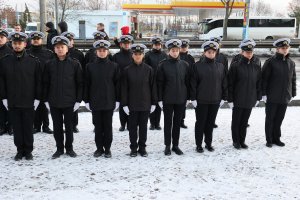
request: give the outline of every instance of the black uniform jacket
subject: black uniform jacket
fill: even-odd
[[[190,92],[191,100],[197,100],[198,103],[207,104],[219,104],[222,99],[227,100],[228,91],[227,90],[227,81],[226,72],[225,68],[223,64],[219,63],[214,59],[210,59],[205,56],[203,59],[195,63],[193,67],[193,72],[191,77],[191,81]]]
[[[144,63],[138,65],[135,63],[133,63],[124,69],[122,76],[121,89],[121,104],[124,106],[128,106],[130,111],[150,111],[151,105],[157,105],[157,96],[156,83],[154,71],[150,66]]]
[[[44,101],[49,102],[50,106],[61,108],[72,107],[77,102],[81,103],[83,94],[83,75],[80,63],[75,59],[73,59],[68,56],[63,60],[60,60],[56,57],[52,59],[46,63],[45,68],[43,75],[43,85]]]
[[[261,100],[262,96],[262,86],[261,88],[262,81],[261,72],[261,68],[255,61],[254,57],[250,60],[244,57],[237,62],[232,63],[228,73],[228,102],[233,102],[235,107],[244,108],[250,109],[250,108],[254,107],[257,101]]]
[[[145,63],[151,66],[152,68],[155,72],[156,73],[158,66],[160,62],[168,57],[166,53],[164,51],[160,50],[152,49],[152,50],[146,53],[145,58]]]
[[[291,98],[296,96],[296,75],[295,64],[288,56],[284,58],[283,54],[276,53],[276,55],[272,57],[265,62],[262,70],[263,82],[263,96],[267,95],[267,101],[271,103],[288,104]]]
[[[170,56],[168,58],[162,61],[159,65],[157,73],[158,96],[158,101],[163,101],[164,104],[182,104],[189,100],[189,96],[190,74],[190,69],[189,64],[185,61],[179,59],[181,58],[174,58]]]
[[[107,58],[104,59],[98,58],[93,63],[89,63],[86,67],[85,80],[84,101],[90,104],[91,110],[111,110],[115,108],[115,102],[119,101],[119,87],[120,73],[118,65]]]
[[[26,53],[25,49],[20,57],[14,52],[3,57],[0,61],[0,83],[1,99],[8,99],[8,107],[13,108],[29,108],[33,107],[34,99],[41,100],[42,95],[41,92],[42,88],[41,79],[42,72],[39,60],[35,57]]]

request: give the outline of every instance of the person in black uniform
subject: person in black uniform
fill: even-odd
[[[0,135],[2,135],[8,132],[11,136],[13,134],[10,117],[9,118],[9,113],[2,103],[1,101],[0,104]],[[8,54],[12,54],[12,49],[8,47],[7,43],[8,41],[7,36],[8,38],[8,32],[4,29],[0,29],[0,59],[6,55]]]
[[[244,148],[242,149],[247,149],[248,147],[245,143],[247,128],[248,121],[253,107],[257,106],[262,97],[261,80],[261,68],[259,64],[255,61],[255,57],[253,55],[253,51],[255,46],[255,42],[247,42],[241,44],[242,54],[243,57],[238,61],[231,64],[228,74],[228,100],[230,108],[233,108],[231,129],[232,131],[233,146],[237,149]]]
[[[163,109],[164,115],[164,142],[166,146],[164,151],[165,155],[171,155],[171,150],[170,146],[172,141],[173,145],[172,149],[177,155],[182,155],[183,153],[179,147],[180,128],[180,124],[186,105],[186,103],[189,98],[188,94],[189,90],[190,75],[189,70],[189,65],[186,61],[180,60],[179,52],[180,54],[180,48],[182,44],[180,40],[176,39],[172,39],[167,41],[165,45],[169,50],[169,55],[167,59],[162,61],[159,65],[157,73],[158,97],[158,101],[159,106]]]
[[[96,50],[97,58],[93,63],[88,63],[85,74],[85,81],[84,100],[86,104],[87,109],[92,111],[94,126],[95,124],[95,141],[97,149],[94,153],[94,157],[99,157],[103,155],[107,158],[111,158],[111,152],[110,150],[112,142],[113,137],[112,132],[112,119],[114,110],[117,110],[119,106],[119,83],[120,74],[119,69],[117,64],[109,60],[108,57],[109,52],[110,42],[105,40],[101,40],[94,42],[93,46]]]
[[[210,152],[214,151],[212,144],[213,132],[214,124],[218,111],[219,107],[222,106],[227,99],[228,92],[227,89],[227,83],[226,70],[224,65],[216,61],[216,57],[219,46],[218,42],[211,41],[207,41],[201,46],[204,50],[204,58],[197,62],[193,67],[193,71],[191,79],[191,84],[190,93],[192,104],[195,108],[196,116],[195,130],[196,150],[199,153],[203,153],[202,143],[203,139],[203,135],[205,135],[205,141],[206,145],[205,148]]]
[[[231,64],[234,62],[236,62],[242,59],[243,58],[242,51],[242,49],[239,54],[235,55],[232,59]],[[260,58],[256,55],[254,53],[253,57],[253,61],[258,65],[261,66],[261,62]],[[256,45],[255,41],[252,39],[244,39],[239,46],[240,49],[241,47],[241,45],[247,43],[247,42],[251,42],[255,44]],[[247,124],[247,128],[248,127],[251,125]]]
[[[96,50],[93,48],[90,49],[86,52],[84,61],[85,65],[96,60],[97,59]],[[94,42],[100,40],[104,40],[107,36],[104,32],[98,31],[93,33],[94,41]],[[111,57],[109,54],[109,58],[111,59]],[[85,68],[82,69],[85,71]]]
[[[66,154],[71,157],[75,157],[77,156],[73,149],[73,129],[72,118],[73,114],[80,106],[80,102],[82,101],[83,89],[83,75],[81,66],[78,60],[70,58],[67,52],[68,52],[69,40],[63,36],[55,36],[52,40],[56,57],[46,63],[43,75],[44,89],[43,88],[45,104],[47,108],[50,109],[53,121],[54,133],[54,137],[56,142],[57,150],[52,157],[54,159],[60,157],[64,152],[64,147],[66,150]],[[64,138],[63,123],[65,126],[66,141],[64,146]]]
[[[183,39],[181,40],[182,44],[182,45],[180,49],[180,59],[186,61],[189,65],[189,69],[190,71],[192,67],[195,63],[195,60],[193,56],[188,52],[189,50],[189,42],[191,42],[187,39]],[[182,128],[188,129],[186,128],[189,128],[185,125],[184,121],[186,113],[186,109],[183,114],[183,115],[180,126]],[[186,106],[188,106],[189,102],[187,102]]]
[[[267,143],[266,144],[267,147],[272,147],[272,143],[278,146],[286,146],[280,139],[281,135],[281,125],[285,116],[286,111],[288,103],[296,96],[296,76],[295,63],[291,59],[289,55],[290,39],[286,38],[282,38],[274,42],[273,44],[276,48],[276,54],[265,62],[262,70],[263,88],[263,100],[266,104],[265,134]]]
[[[128,66],[124,69],[122,77],[121,90],[121,102],[124,111],[128,116],[129,114],[128,125],[130,141],[130,150],[131,148],[130,157],[136,157],[138,152],[143,158],[149,156],[146,150],[147,130],[147,124],[150,112],[152,113],[155,109],[157,102],[157,92],[155,76],[154,71],[151,67],[143,62],[144,56],[144,52],[147,47],[142,44],[133,44],[131,48],[133,55],[132,55],[134,62]],[[138,128],[139,133],[136,132]],[[140,139],[137,141],[138,137]]]
[[[38,32],[34,31],[29,34],[29,38],[31,38],[31,47],[26,51],[30,54],[38,58],[40,62],[41,66],[41,70],[43,71],[46,62],[54,57],[53,51],[43,48],[42,43],[45,36],[42,32]],[[40,132],[41,132],[41,128],[44,133],[52,134],[53,133],[51,129],[49,127],[49,123],[48,110],[45,105],[42,101],[35,112],[34,121],[34,127],[33,132],[34,134]]]
[[[68,53],[71,58],[76,59],[79,61],[84,73],[85,65],[84,54],[78,49],[74,47],[74,42],[75,34],[71,32],[64,32],[60,35],[69,39],[70,43],[70,45]],[[78,133],[79,131],[77,127],[78,125],[78,110],[73,113],[73,131],[74,133]]]
[[[235,62],[240,61],[243,57],[242,53],[244,52],[241,49],[240,53],[234,56],[231,62],[231,64]],[[242,41],[241,42],[239,46],[240,49],[242,47],[240,46],[246,43],[250,42],[256,45],[255,41],[252,39],[245,39]],[[256,55],[254,53],[253,58],[253,60],[257,65],[261,66],[261,62],[260,58]]]
[[[162,50],[162,45],[163,39],[159,37],[154,37],[151,39],[152,43],[152,49],[145,54],[145,63],[151,66],[155,74],[156,74],[158,66],[160,62],[168,57],[166,53]],[[150,130],[161,130],[160,122],[161,114],[161,109],[157,104],[154,112],[150,114]]]
[[[124,68],[133,63],[132,53],[131,49],[131,45],[133,41],[133,40],[132,36],[128,35],[124,35],[119,38],[120,47],[121,47],[120,51],[113,55],[112,60],[113,62],[117,63],[120,69],[121,76],[122,76]],[[124,131],[128,120],[128,116],[126,114],[123,109],[119,109],[119,115],[121,127],[120,126],[119,131]],[[120,107],[123,107],[122,102],[121,103]]]
[[[228,59],[226,55],[220,52],[220,49],[222,45],[221,43],[222,39],[221,37],[212,37],[211,36],[210,41],[214,41],[218,43],[219,45],[219,47],[217,51],[216,58],[215,57],[216,62],[222,63],[224,65],[226,72],[227,75],[228,71],[228,67],[229,69],[228,63]],[[218,128],[218,126],[215,122],[214,124],[214,128]]]
[[[38,107],[41,97],[41,69],[39,60],[34,56],[27,54],[25,50],[27,35],[21,32],[13,32],[8,36],[12,41],[13,53],[7,55],[1,59],[0,66],[0,87],[1,97],[3,104],[10,112],[14,134],[14,142],[17,148],[17,153],[14,159],[17,161],[25,157],[26,160],[32,160],[33,158],[32,154],[34,138],[33,137],[33,131],[34,111]]]

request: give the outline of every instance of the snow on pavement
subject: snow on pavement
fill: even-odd
[[[201,154],[195,152],[194,130],[195,116],[193,109],[187,111],[186,124],[190,127],[186,130],[181,129],[180,147],[184,152],[184,156],[178,156],[173,153],[168,157],[164,156],[163,131],[148,131],[147,149],[149,154],[147,158],[140,157],[132,158],[128,156],[129,150],[129,139],[128,132],[118,132],[119,125],[118,112],[114,116],[114,140],[112,146],[112,159],[101,157],[96,159],[92,156],[95,149],[93,128],[90,113],[79,113],[79,128],[81,132],[74,135],[74,149],[78,155],[77,159],[64,156],[52,161],[51,156],[55,150],[54,136],[41,133],[35,134],[35,148],[33,152],[34,160],[30,161],[23,160],[17,163],[13,160],[16,150],[11,136],[5,135],[0,137],[0,199],[6,200],[11,199],[59,199],[63,200],[70,199],[171,199],[234,199],[238,198],[249,199],[300,199],[300,153],[299,149],[300,139],[300,125],[299,121],[300,107],[289,107],[282,128],[282,139],[286,144],[285,148],[275,147],[270,149],[265,147],[264,126],[264,108],[255,108],[252,112],[246,143],[251,147],[247,150],[235,150],[232,146],[230,127],[231,119],[231,109],[220,109],[217,120],[219,128],[215,129],[213,146],[217,149],[212,154],[207,151]]]

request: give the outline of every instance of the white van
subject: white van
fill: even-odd
[[[29,22],[26,27],[25,32],[27,34],[29,34],[34,31],[40,31],[40,22]]]

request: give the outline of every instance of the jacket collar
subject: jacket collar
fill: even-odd
[[[211,59],[205,56],[204,57],[204,62],[207,63],[211,63],[215,62],[215,59]]]
[[[96,62],[99,63],[104,63],[108,62],[108,56],[104,58],[97,57]]]
[[[13,55],[18,59],[23,59],[27,54],[25,49],[21,52],[17,52],[13,51]]]
[[[169,60],[173,62],[176,62],[180,60],[180,56],[179,56],[176,58],[173,57],[169,55],[168,57],[168,61]]]
[[[276,53],[275,55],[276,59],[281,60],[285,60],[289,58],[290,56],[290,54],[286,54],[288,55],[284,57],[284,55],[277,52]]]

